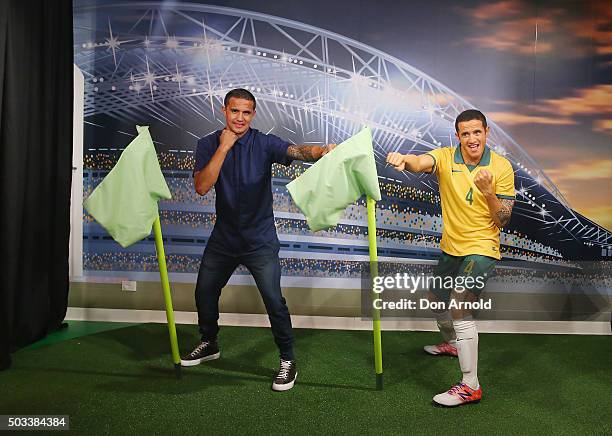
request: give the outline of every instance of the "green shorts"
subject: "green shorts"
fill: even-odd
[[[434,279],[430,291],[437,297],[439,301],[448,302],[453,289],[460,291],[469,291],[477,297],[480,295],[487,281],[493,274],[497,259],[482,255],[453,256],[443,252],[439,259],[438,263],[434,268]]]

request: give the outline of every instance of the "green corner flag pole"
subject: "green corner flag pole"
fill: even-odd
[[[160,274],[165,303],[173,360],[177,377],[181,376],[177,337],[174,318],[159,216],[158,201],[162,199],[171,199],[172,196],[161,170],[153,141],[147,126],[135,126],[138,134],[127,146],[110,172],[98,185],[84,203],[84,207],[96,220],[122,247],[126,248],[150,235],[153,226]]]
[[[156,249],[159,267],[160,276],[165,303],[167,321],[169,333],[173,361],[177,378],[181,378],[181,368],[176,329],[171,295],[166,263],[165,253],[163,243],[160,221],[159,216],[157,216],[153,224],[153,228],[154,232]]]
[[[376,227],[375,200],[367,196],[368,235],[370,262],[370,270],[372,282],[378,275],[376,232]],[[376,385],[378,390],[383,390],[382,345],[380,317],[380,310],[372,308],[374,349],[376,380]]]
[[[325,155],[298,177],[286,185],[294,202],[306,218],[310,230],[314,232],[336,226],[347,207],[366,194],[367,199],[368,229],[369,248],[372,279],[378,275],[377,259],[375,202],[382,200],[372,142],[372,130],[366,125],[362,130],[337,146],[332,152]],[[380,311],[373,309],[373,328],[377,389],[382,390],[383,380]]]

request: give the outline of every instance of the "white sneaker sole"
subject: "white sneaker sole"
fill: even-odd
[[[272,390],[277,391],[286,391],[292,389],[297,378],[297,371],[296,374],[294,378],[291,382],[283,384],[279,384],[273,383],[272,386]]]
[[[210,355],[200,359],[189,360],[185,360],[181,359],[180,364],[181,362],[181,366],[187,367],[199,365],[201,363],[207,361],[215,360],[219,358],[220,356],[220,352],[217,352],[217,353]]]
[[[445,404],[435,401],[437,400],[432,400],[432,405],[436,407],[445,408],[453,408],[465,405],[474,404],[478,404],[482,400],[476,400],[468,402],[463,402],[455,404]]]

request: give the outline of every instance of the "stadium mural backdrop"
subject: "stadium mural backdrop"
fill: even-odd
[[[84,194],[85,198],[113,166],[125,145],[136,135],[135,124],[150,126],[163,171],[174,198],[159,205],[171,279],[194,283],[204,245],[215,222],[214,191],[201,198],[193,191],[192,172],[196,140],[224,126],[219,110],[226,91],[236,87],[248,88],[259,101],[253,127],[299,144],[341,143],[366,123],[372,127],[383,200],[377,206],[379,256],[383,259],[427,264],[437,257],[442,228],[440,201],[434,176],[397,173],[383,164],[388,151],[421,153],[434,148],[455,144],[453,120],[461,110],[477,107],[487,114],[491,124],[490,147],[512,161],[518,198],[510,225],[501,232],[503,259],[533,265],[571,265],[571,261],[602,261],[612,257],[610,234],[612,223],[608,189],[612,181],[612,60],[612,6],[603,2],[557,2],[485,1],[456,2],[338,1],[253,2],[237,1],[199,3],[74,1],[74,60],[85,76],[84,145]],[[339,226],[312,234],[284,186],[308,167],[302,163],[273,169],[273,195],[284,277],[310,278],[309,284],[316,287],[317,277],[353,278],[359,275],[357,263],[367,259],[366,210],[364,199],[349,207]],[[89,216],[83,213],[83,264],[86,275],[156,278],[157,265],[152,237],[124,250]],[[238,269],[236,277],[248,273]]]

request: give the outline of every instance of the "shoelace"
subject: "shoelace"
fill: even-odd
[[[450,389],[447,393],[451,395],[453,395],[459,392],[463,387],[463,383],[458,383]]]
[[[209,343],[208,341],[203,341],[205,342],[201,342],[191,353],[191,356],[195,356],[206,347]]]
[[[438,349],[442,350],[440,351],[450,352],[455,350],[455,347],[450,344],[446,342],[444,342],[437,345]]]
[[[292,362],[290,361],[281,360],[280,364],[280,368],[278,376],[278,378],[284,379],[288,378],[291,367]]]

